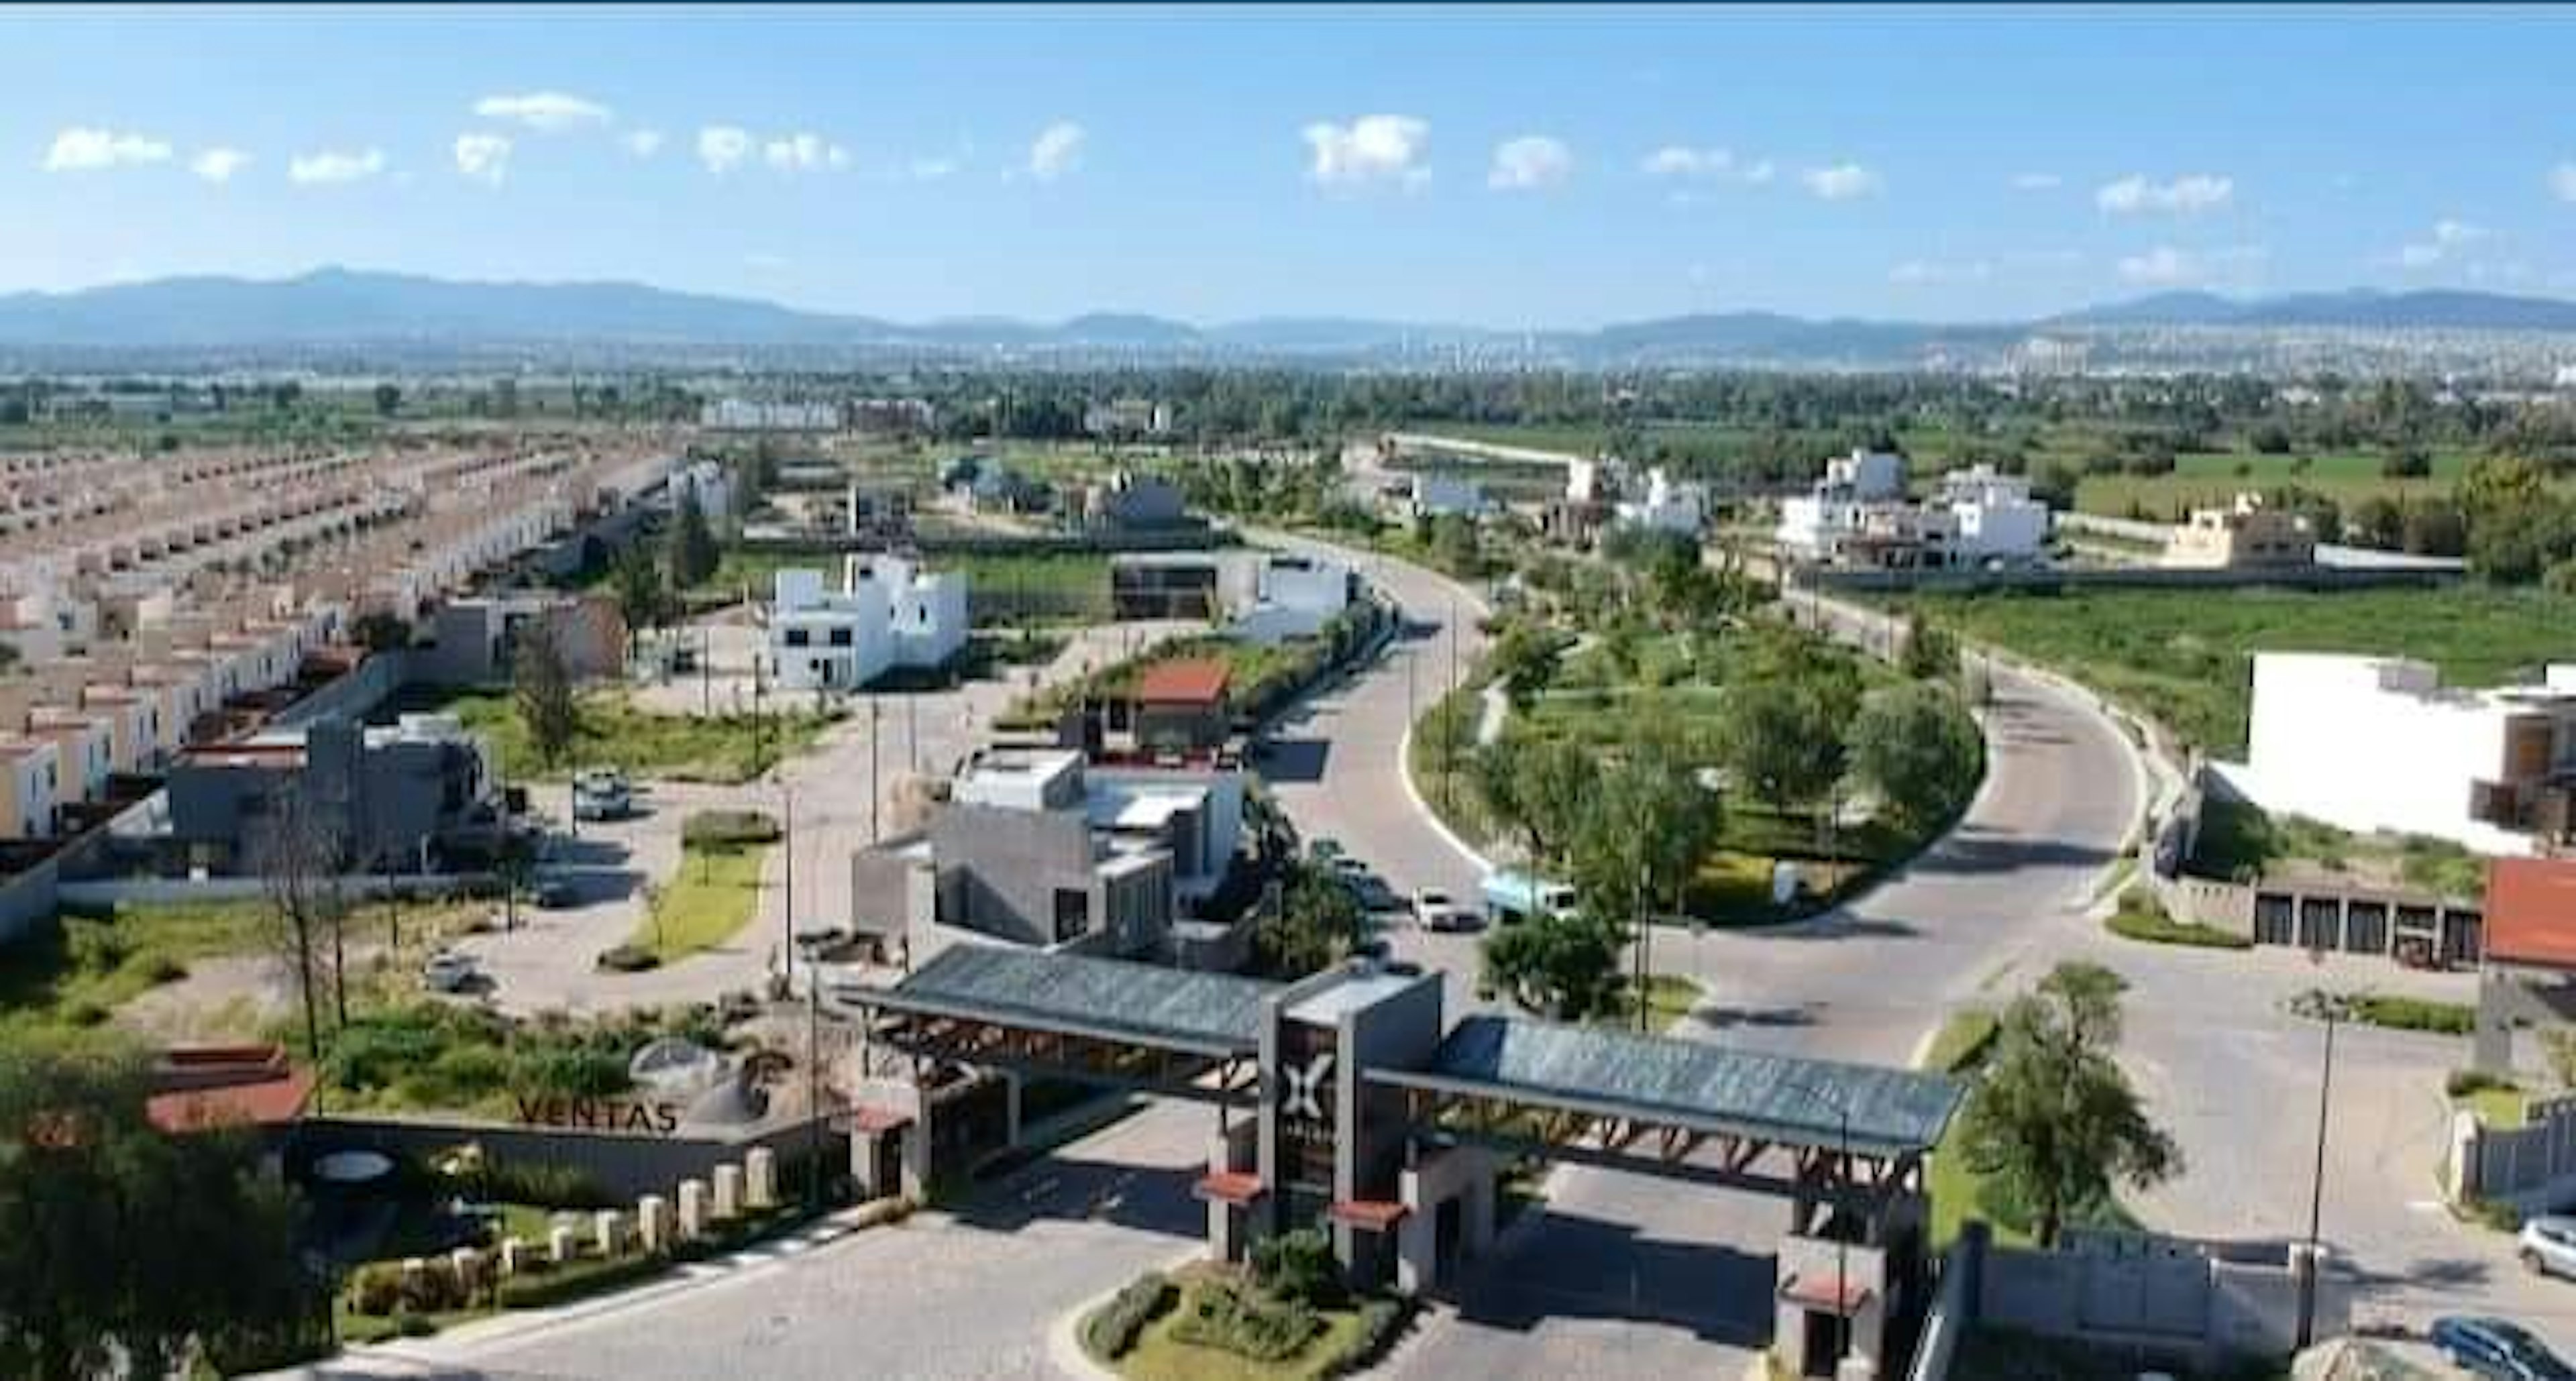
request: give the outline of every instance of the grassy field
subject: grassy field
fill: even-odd
[[[2087,475],[2077,486],[2076,507],[2083,512],[2123,517],[2137,512],[2154,521],[2181,521],[2192,508],[2222,505],[2240,491],[2294,485],[2321,493],[2346,508],[2374,494],[2407,499],[2446,497],[2471,455],[2464,449],[2431,450],[2431,476],[2411,479],[2388,477],[2382,471],[2385,455],[2376,451],[2324,452],[2302,457],[2241,452],[2178,455],[2174,473],[2159,476]]]
[[[2253,946],[2250,937],[2208,926],[2173,919],[2144,887],[2133,887],[2123,892],[2116,910],[2106,921],[2106,928],[2118,936],[2143,942],[2210,948],[2243,949]]]
[[[2483,893],[2485,860],[2448,841],[2419,836],[2358,835],[2298,816],[2274,817],[2245,803],[2213,799],[2206,802],[2191,867],[2204,875],[2232,879],[2253,878],[2293,861],[2331,872],[2349,872],[2372,884],[2413,888],[2454,897],[2476,897]]]
[[[2527,1121],[2529,1095],[2515,1087],[2485,1087],[2453,1100],[2454,1107],[2464,1107],[2473,1112],[2482,1124],[2498,1130],[2513,1130],[2521,1128]]]
[[[152,989],[184,978],[192,961],[261,952],[268,906],[259,900],[159,905],[119,905],[112,920],[63,915],[58,929],[33,935],[0,951],[0,1041],[101,1027],[118,1007]]]
[[[760,717],[663,715],[642,711],[618,691],[582,695],[578,731],[563,761],[548,767],[539,761],[512,696],[504,691],[466,691],[407,706],[457,714],[467,729],[484,737],[499,758],[502,770],[513,783],[568,780],[575,770],[593,765],[613,765],[639,776],[735,785],[753,779],[763,767],[806,750],[834,721],[831,717],[783,707]]]
[[[692,843],[684,849],[682,861],[672,879],[654,892],[648,916],[640,924],[628,943],[652,952],[661,963],[668,964],[728,942],[748,924],[756,910],[768,846],[727,846]]]
[[[2442,589],[2389,589],[2347,592],[2123,590],[2058,594],[1998,593],[1920,597],[1915,605],[1969,636],[2045,663],[2163,723],[2188,743],[2226,757],[2243,752],[2250,691],[2251,653],[2257,650],[2405,655],[2433,661],[2453,685],[2494,685],[2534,673],[2544,662],[2576,656],[2576,598],[2466,584]]]

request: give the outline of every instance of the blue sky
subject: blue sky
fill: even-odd
[[[185,271],[276,276],[330,263],[477,278],[619,278],[897,318],[1138,309],[1196,320],[1324,313],[1536,327],[1743,308],[1882,317],[1992,320],[2179,286],[2240,292],[2352,286],[2470,286],[2576,297],[2576,13],[2540,11],[1530,8],[756,10],[196,8],[0,14],[0,289],[55,289]]]

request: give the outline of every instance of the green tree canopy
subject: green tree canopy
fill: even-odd
[[[1581,745],[1565,739],[1508,728],[1498,740],[1477,750],[1471,762],[1481,796],[1498,819],[1521,834],[1532,866],[1547,867],[1561,858],[1586,814],[1596,778],[1595,756]]]
[[[721,560],[721,552],[699,502],[694,486],[684,485],[668,538],[669,550],[666,562],[674,585],[684,588],[700,585],[713,576]]]
[[[1823,799],[1841,778],[1847,761],[1843,734],[1856,709],[1820,677],[1759,676],[1729,690],[1718,725],[1718,751],[1737,785],[1782,811]]]
[[[2034,1237],[2044,1246],[2053,1246],[2070,1218],[2106,1212],[2117,1183],[2145,1189],[2181,1171],[2183,1155],[2170,1137],[2150,1123],[2142,1102],[2111,1055],[2120,1034],[2119,998],[2126,984],[2109,970],[2087,962],[2063,964],[2005,1011],[1992,1054],[1962,1113],[1960,1152],[2003,1202],[2028,1212]]]
[[[1516,710],[1528,711],[1557,675],[1563,648],[1561,639],[1555,633],[1524,620],[1514,620],[1493,643],[1487,654],[1487,665],[1502,687]]]
[[[1964,803],[1977,785],[1982,759],[1982,740],[1974,721],[1951,689],[1930,681],[1915,681],[1868,694],[1849,731],[1852,774],[1876,792],[1888,814],[1911,829],[1928,829]]]
[[[520,716],[539,759],[550,766],[561,762],[579,730],[578,709],[570,671],[552,633],[542,621],[532,620],[521,629],[513,661],[513,693]]]
[[[259,1174],[257,1143],[244,1135],[216,1129],[171,1136],[146,1118],[147,1077],[139,1059],[124,1053],[49,1048],[23,1042],[0,1057],[0,1374],[45,1378],[172,1374],[200,1344],[224,1354],[272,1351],[316,1317],[315,1287],[298,1260],[291,1198]]]
[[[1559,914],[1545,914],[1496,929],[1481,943],[1483,986],[1527,1010],[1562,1020],[1577,1021],[1617,1013],[1624,981],[1619,958],[1626,928],[1613,921],[1577,911]]]

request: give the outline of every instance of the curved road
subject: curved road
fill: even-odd
[[[2134,760],[2118,729],[2082,700],[2038,679],[1999,669],[1986,730],[1991,771],[1960,827],[1896,876],[1853,904],[1804,923],[1754,932],[1657,931],[1654,969],[1693,975],[1707,995],[1683,1034],[1801,1054],[1900,1063],[1948,1011],[1977,995],[2025,982],[2043,962],[2093,931],[2083,917],[2101,871],[2118,855],[2145,803]],[[1772,1247],[1788,1220],[1783,1204],[1756,1195],[1676,1188],[1647,1177],[1568,1166],[1554,1174],[1545,1211],[1527,1215],[1469,1275],[1458,1309],[1441,1311],[1389,1364],[1394,1375],[1558,1378],[1588,1375],[1729,1374],[1769,1339]],[[1401,662],[1388,662],[1314,704],[1310,721],[1281,735],[1291,743],[1321,740],[1319,770],[1278,786],[1279,800],[1303,833],[1336,836],[1401,889],[1432,884],[1470,895],[1478,868],[1414,809],[1397,756],[1408,701]],[[1468,594],[1452,580],[1408,563],[1350,553],[1431,633],[1420,641],[1445,651],[1450,601]],[[1407,933],[1398,943],[1409,955],[1450,972],[1453,1010],[1466,1003],[1476,960],[1473,937]]]

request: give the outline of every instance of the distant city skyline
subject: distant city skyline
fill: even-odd
[[[332,264],[467,279],[624,280],[902,320],[1134,311],[1193,321],[1328,315],[1546,329],[1713,310],[1949,321],[2016,320],[2169,288],[2267,294],[2369,285],[2576,296],[2576,118],[2562,97],[2576,17],[2547,11],[2233,10],[1215,9],[1114,10],[210,10],[13,12],[0,32],[0,291],[65,289],[185,273],[281,277]]]

